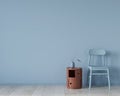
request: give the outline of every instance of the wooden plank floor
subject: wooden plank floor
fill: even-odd
[[[34,86],[36,85],[32,86],[28,85],[29,86],[10,86],[4,85],[6,86],[1,85],[3,86],[0,86],[0,96],[120,96],[120,86],[116,87],[111,87],[111,88],[110,92],[107,87],[102,87],[92,88],[90,92],[89,93],[88,88],[76,89],[68,89],[64,86]]]

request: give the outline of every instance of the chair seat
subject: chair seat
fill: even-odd
[[[108,70],[110,68],[106,67],[97,67],[89,66],[88,68],[91,70]]]

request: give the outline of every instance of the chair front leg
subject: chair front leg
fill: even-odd
[[[108,68],[107,73],[108,83],[108,87],[110,91],[110,79],[109,70]]]
[[[92,79],[92,70],[90,68],[89,80],[89,91],[91,89],[91,85]]]

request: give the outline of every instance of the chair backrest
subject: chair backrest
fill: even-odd
[[[106,51],[102,49],[90,49],[89,52],[89,58],[90,56],[89,61],[89,66],[95,66],[102,67],[107,66],[105,62],[105,59]]]
[[[100,55],[104,56],[106,53],[106,51],[102,49],[90,49],[89,52],[90,55]]]

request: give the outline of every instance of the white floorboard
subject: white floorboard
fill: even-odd
[[[88,88],[76,89],[67,89],[66,86],[46,86],[48,85],[42,86],[44,85],[40,86],[36,85],[35,87],[35,85],[31,86],[30,85],[26,86],[5,86],[7,85],[3,86],[4,85],[0,86],[0,96],[120,96],[120,86],[116,87],[118,86],[111,87],[111,88],[110,92],[107,87],[100,87],[92,88],[90,92],[89,92]]]

